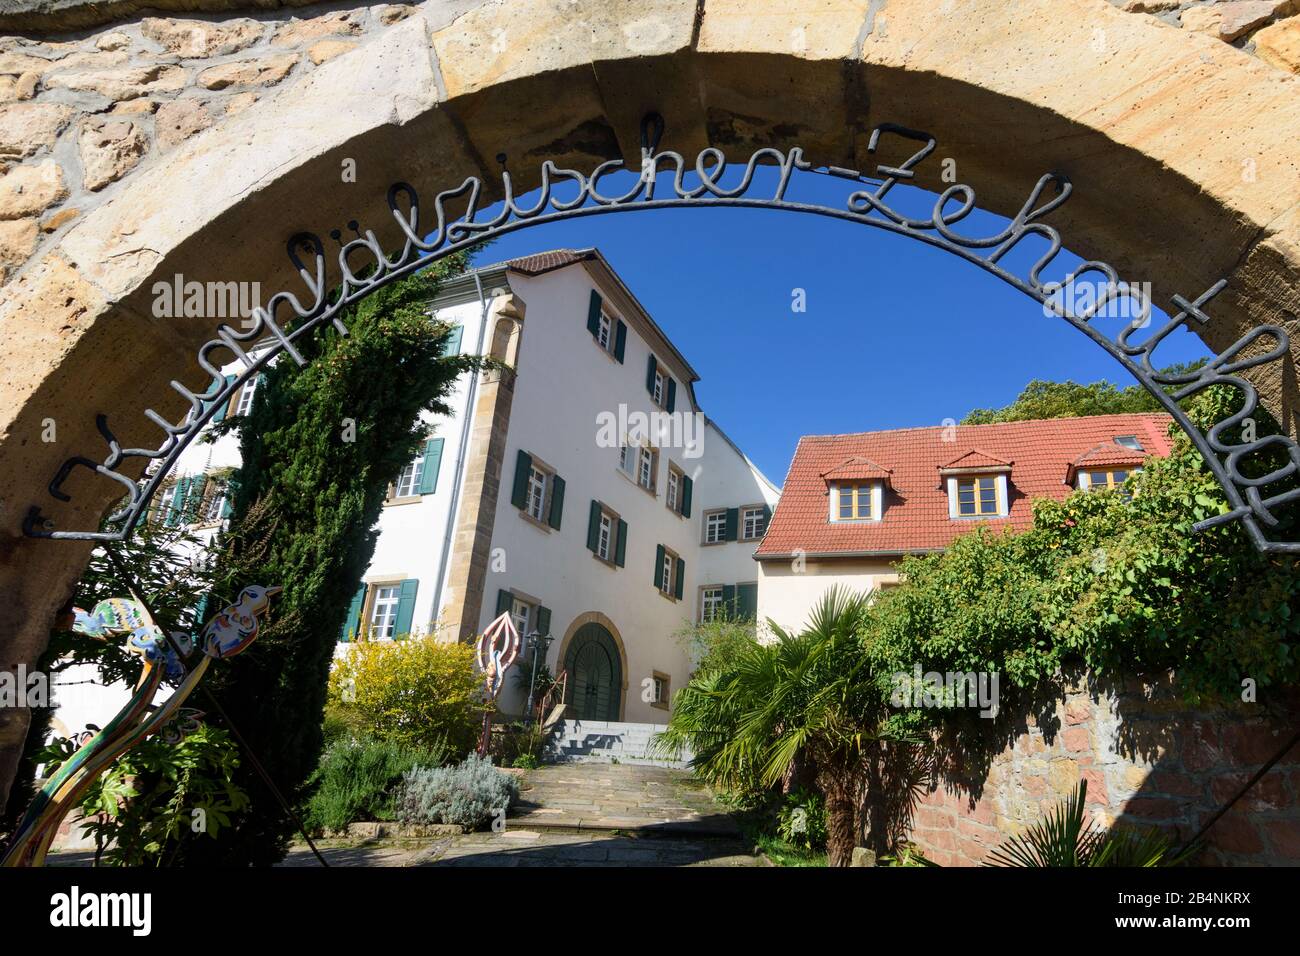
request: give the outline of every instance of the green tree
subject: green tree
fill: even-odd
[[[445,402],[459,376],[481,366],[476,356],[443,355],[452,327],[429,319],[426,310],[444,278],[464,271],[468,254],[460,254],[374,292],[345,314],[346,337],[327,327],[297,345],[308,363],[304,368],[285,358],[266,370],[249,415],[227,421],[240,437],[242,463],[236,475],[233,499],[234,522],[246,546],[263,544],[265,553],[255,562],[245,561],[238,545],[219,576],[217,599],[227,600],[250,582],[284,587],[256,643],[244,654],[213,670],[211,689],[286,798],[296,804],[323,748],[322,722],[330,660],[351,599],[372,556],[385,492],[427,437],[419,413],[451,414]],[[190,841],[187,860],[228,865],[271,864],[284,856],[294,826],[246,760],[240,765],[238,782],[249,794],[250,806],[214,841]]]
[[[1083,384],[1069,380],[1062,382],[1035,379],[1028,383],[1011,404],[999,409],[974,409],[962,420],[962,424],[972,425],[1110,414],[1154,412],[1164,410],[1156,398],[1141,385],[1136,384],[1121,388],[1106,380]],[[1199,367],[1203,361],[1171,365],[1161,371],[1172,374],[1184,373]]]
[[[866,596],[832,588],[815,608],[808,628],[796,636],[772,624],[775,641],[741,648],[695,679],[676,695],[668,726],[657,742],[660,747],[687,747],[694,753],[692,768],[709,783],[734,790],[772,787],[786,777],[800,760],[811,761],[813,779],[826,800],[828,861],[831,866],[848,866],[856,840],[859,797],[869,778],[869,764],[881,739],[882,704],[870,680],[857,635],[858,623],[866,607]]]

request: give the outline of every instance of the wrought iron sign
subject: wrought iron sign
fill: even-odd
[[[1269,490],[1300,475],[1300,448],[1285,435],[1234,442],[1258,407],[1257,389],[1239,373],[1283,359],[1290,347],[1286,331],[1275,324],[1259,325],[1197,370],[1175,374],[1160,372],[1152,358],[1161,341],[1181,326],[1194,330],[1208,322],[1207,305],[1227,284],[1221,279],[1193,300],[1173,294],[1176,315],[1137,342],[1138,331],[1151,328],[1151,300],[1136,286],[1121,282],[1115,269],[1103,261],[1085,261],[1059,282],[1044,282],[1043,274],[1063,248],[1059,232],[1043,220],[1070,197],[1072,184],[1062,173],[1043,174],[1006,227],[986,236],[964,235],[955,228],[977,207],[972,186],[951,184],[936,198],[927,218],[911,218],[888,201],[896,185],[913,180],[917,169],[937,148],[933,136],[891,123],[873,129],[867,151],[873,155],[887,142],[903,143],[911,153],[898,165],[879,163],[872,172],[811,163],[800,148],[759,148],[748,158],[738,182],[722,183],[730,165],[720,148],[701,149],[692,167],[679,152],[659,149],[663,120],[653,115],[642,123],[641,174],[620,196],[602,193],[602,181],[625,166],[621,160],[604,161],[588,174],[544,162],[536,201],[522,206],[502,157],[500,210],[482,220],[483,182],[474,176],[434,197],[430,222],[413,186],[398,182],[388,189],[387,206],[406,240],[395,256],[386,253],[374,233],[349,223],[357,238],[345,242],[335,229],[337,277],[329,274],[325,243],[315,233],[299,233],[287,242],[287,253],[302,280],[306,295],[280,291],[237,329],[224,323],[198,351],[198,365],[212,377],[206,390],[197,393],[176,380],[170,383],[190,404],[186,416],[174,425],[150,408],[144,413],[167,436],[157,449],[122,448],[102,413],[96,419],[109,451],[100,462],[79,455],[66,461],[49,484],[49,493],[60,502],[72,500],[62,487],[75,468],[85,468],[121,484],[127,503],[109,517],[110,531],[63,531],[35,505],[23,523],[26,535],[45,538],[114,541],[128,538],[176,460],[235,391],[283,352],[301,366],[307,363],[294,344],[329,323],[346,336],[341,313],[375,290],[474,243],[535,224],[626,210],[691,206],[756,207],[815,214],[872,226],[935,246],[969,261],[1020,290],[1088,336],[1129,371],[1188,434],[1221,485],[1230,510],[1199,523],[1195,530],[1238,520],[1261,551],[1300,553],[1300,542],[1269,540],[1264,531],[1278,526],[1277,510],[1300,499],[1300,488]],[[1214,385],[1230,385],[1243,393],[1242,409],[1201,434],[1177,402]],[[857,186],[842,207],[787,199],[791,181],[804,176],[827,177]],[[1241,465],[1267,449],[1281,449],[1288,463],[1264,476],[1249,477]],[[1030,236],[1046,242],[1046,251],[1025,270],[1006,265],[1007,255]],[[1108,337],[1091,322],[1122,301],[1134,317],[1117,335]],[[762,163],[780,173],[769,195],[752,195],[756,169]],[[211,357],[214,350],[229,351],[244,369],[228,383]],[[122,471],[132,458],[155,463],[139,481]],[[1094,288],[1085,308],[1072,307],[1071,289]],[[658,175],[671,171],[671,196],[659,195]],[[270,343],[254,357],[244,349],[247,343]],[[464,205],[462,214],[449,218],[451,204]],[[1270,338],[1273,347],[1246,356]]]

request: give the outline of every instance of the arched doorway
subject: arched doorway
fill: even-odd
[[[623,683],[621,657],[618,647],[609,631],[601,623],[589,622],[580,627],[569,644],[563,665],[569,676],[566,700],[573,718],[583,720],[600,720],[617,721],[620,715]]]

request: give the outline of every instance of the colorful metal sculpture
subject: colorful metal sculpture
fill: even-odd
[[[41,866],[63,819],[80,801],[89,787],[118,757],[154,733],[163,733],[166,740],[178,740],[197,726],[195,712],[182,706],[203,677],[211,660],[229,658],[245,650],[257,637],[260,617],[268,611],[270,599],[282,590],[278,587],[250,586],[242,591],[237,601],[212,618],[201,633],[202,658],[191,670],[185,663],[197,644],[189,635],[177,631],[166,637],[141,602],[116,597],[99,603],[90,613],[74,608],[73,631],[95,637],[127,636],[126,650],[144,657],[144,667],[131,698],[106,726],[92,735],[58,769],[29,806],[0,865],[10,867]],[[164,679],[179,684],[169,699],[157,707],[152,703]]]
[[[520,636],[509,613],[504,612],[490,623],[478,640],[476,647],[477,662],[483,675],[485,697],[494,701],[503,687],[506,672],[518,656],[521,645]],[[490,713],[485,712],[482,733],[478,750],[480,754],[486,754],[490,738]]]
[[[503,613],[489,624],[477,641],[477,660],[484,677],[484,689],[489,699],[496,699],[504,683],[505,673],[518,656],[521,640],[509,613]]]

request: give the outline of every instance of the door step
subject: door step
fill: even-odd
[[[573,762],[616,763],[685,768],[690,758],[689,754],[662,754],[652,747],[653,737],[667,729],[666,725],[643,723],[565,719],[557,723],[546,748],[545,759],[553,763]]]

